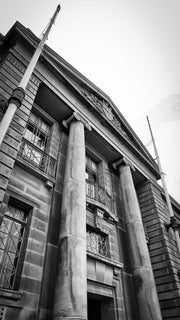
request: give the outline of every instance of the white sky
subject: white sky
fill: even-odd
[[[69,0],[60,0],[61,10],[49,36],[47,44],[100,88],[108,94],[145,144],[150,140],[146,119],[148,114],[155,138],[164,172],[167,174],[166,179],[169,192],[180,202],[180,151],[179,147],[180,137],[180,0]],[[59,3],[55,0],[30,0],[7,0],[1,2],[0,21],[0,32],[4,34],[9,30],[16,20],[20,21],[24,26],[29,28],[39,37]]]

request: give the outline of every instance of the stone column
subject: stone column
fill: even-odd
[[[59,244],[58,252],[59,256],[57,264],[57,276],[54,303],[54,320],[68,320],[76,319],[87,320],[87,279],[86,256],[86,204],[85,181],[85,154],[84,125],[90,130],[90,126],[75,112],[73,116],[63,123],[66,127],[70,124],[70,129],[69,136],[67,156],[65,174],[63,194],[61,216],[61,220]]]
[[[145,234],[142,221],[141,214],[135,189],[131,172],[131,166],[127,160],[124,159],[115,164],[115,166],[119,165],[120,182],[125,215],[126,226],[128,235],[127,254],[129,254],[131,261],[132,272],[134,285],[136,294],[137,303],[139,314],[139,320],[161,320],[162,318],[157,294],[150,258],[149,253],[146,242]]]

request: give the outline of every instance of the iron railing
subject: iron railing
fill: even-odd
[[[34,166],[44,173],[53,178],[55,178],[56,168],[56,160],[50,156],[45,152],[27,140],[23,138],[22,141],[20,149],[18,155],[21,158]]]
[[[86,180],[86,197],[90,199],[95,200],[103,204],[112,212],[114,212],[114,204],[111,194],[110,196],[106,189],[102,187],[96,183],[92,182],[88,180]]]

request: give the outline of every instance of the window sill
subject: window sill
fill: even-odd
[[[24,293],[20,291],[16,291],[7,289],[0,288],[0,298],[10,299],[12,300],[16,300],[16,301],[21,299],[23,294]]]
[[[38,178],[44,181],[48,188],[52,188],[55,182],[55,179],[52,178],[48,175],[44,173],[30,163],[24,160],[19,157],[17,157],[16,161],[21,168],[25,169]]]
[[[105,263],[117,268],[121,269],[123,268],[123,264],[119,262],[112,260],[109,258],[101,256],[95,253],[93,253],[89,251],[87,251],[87,256],[89,257]]]

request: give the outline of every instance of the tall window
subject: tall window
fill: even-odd
[[[27,221],[27,210],[23,210],[19,207],[14,205],[8,205],[0,227],[0,287],[8,289],[14,289],[15,281],[16,277],[21,254],[26,225]]]
[[[97,182],[97,177],[98,167],[97,163],[92,160],[92,159],[87,156],[86,157],[86,193],[87,197],[92,198],[90,199],[95,199],[95,185]]]
[[[49,125],[46,123],[39,117],[32,113],[31,112],[30,116],[25,132],[24,138],[31,143],[29,144],[27,143],[24,147],[23,153],[23,157],[28,159],[29,161],[38,166],[42,165],[43,156],[43,152],[40,151],[46,151],[50,130]]]
[[[56,169],[56,160],[47,153],[47,150],[49,146],[50,134],[50,127],[42,118],[38,116],[33,113],[31,113],[26,127],[25,132],[18,155],[20,157],[40,170],[45,173],[54,178]]]

